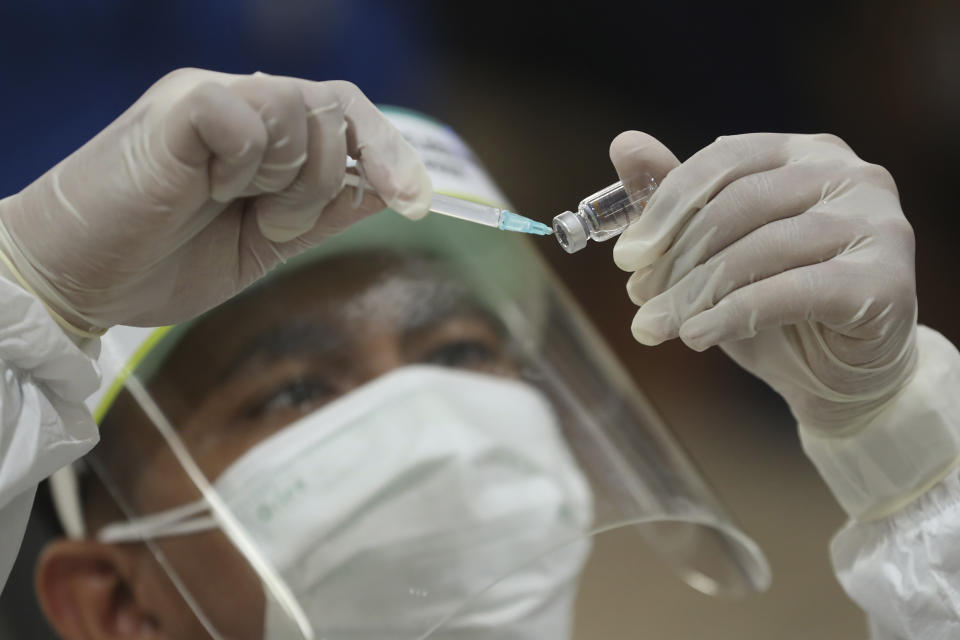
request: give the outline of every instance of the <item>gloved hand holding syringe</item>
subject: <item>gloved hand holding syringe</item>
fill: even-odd
[[[586,246],[588,239],[603,241],[617,236],[627,228],[642,212],[657,186],[656,180],[647,173],[627,187],[619,181],[583,199],[575,211],[564,212],[554,217],[552,230],[548,226],[507,210],[438,193],[434,193],[430,207],[431,212],[505,230],[521,232],[536,235],[548,235],[553,233],[561,247],[569,253],[577,252]],[[345,185],[366,190],[371,188],[359,175],[348,171],[345,177]]]

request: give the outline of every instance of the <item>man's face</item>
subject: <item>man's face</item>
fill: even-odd
[[[514,374],[498,323],[480,306],[463,284],[444,272],[442,263],[372,254],[365,257],[346,257],[312,266],[235,302],[193,330],[179,345],[151,386],[202,469],[212,479],[252,445],[308,413],[395,368],[412,364],[430,364],[509,376]]]
[[[300,418],[393,369],[412,364],[430,364],[506,376],[516,375],[497,322],[478,305],[466,288],[436,262],[371,253],[314,264],[230,303],[198,323],[176,346],[149,387],[205,476],[213,481],[248,449]],[[157,540],[158,548],[216,629],[229,638],[259,638],[263,627],[263,589],[248,563],[219,530]],[[127,397],[115,404],[103,426],[103,461],[120,460],[127,466],[121,490],[137,514],[146,515],[193,502],[201,496],[152,427]],[[137,570],[117,588],[129,591],[125,598],[139,603],[135,616],[164,637],[207,637],[205,630],[144,544],[120,545]],[[87,515],[96,526],[115,516],[99,514],[93,508]]]

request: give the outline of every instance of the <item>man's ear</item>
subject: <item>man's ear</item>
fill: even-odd
[[[36,589],[39,602],[49,622],[64,640],[155,640],[162,637],[156,620],[145,606],[135,598],[136,559],[129,550],[121,546],[106,545],[90,540],[74,540],[60,539],[49,545],[40,556],[36,572]]]

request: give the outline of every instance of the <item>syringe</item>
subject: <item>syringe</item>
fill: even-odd
[[[586,246],[588,240],[603,241],[619,235],[628,225],[639,217],[658,185],[652,176],[645,174],[638,180],[632,182],[629,190],[620,182],[615,183],[580,201],[576,212],[568,211],[555,216],[553,220],[553,229],[555,237],[563,249],[569,253],[577,252]]]
[[[503,230],[520,232],[536,235],[548,235],[554,232],[548,226],[504,209],[434,192],[430,207],[431,212]],[[373,187],[358,175],[347,171],[343,184],[359,188],[362,182],[364,189],[374,193]]]

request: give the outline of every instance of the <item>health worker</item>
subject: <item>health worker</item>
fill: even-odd
[[[56,472],[55,499],[66,537],[51,544],[37,562],[37,595],[50,624],[62,638],[573,638],[573,604],[596,531],[651,522],[680,529],[648,529],[649,542],[701,591],[763,590],[770,574],[756,546],[736,527],[526,239],[424,216],[433,192],[460,190],[500,205],[504,198],[449,129],[411,115],[378,110],[353,84],[183,69],[162,78],[111,125],[24,190],[0,202],[0,579],[5,579],[19,548],[38,483]],[[960,571],[955,531],[960,527],[960,354],[942,335],[917,324],[913,234],[888,171],[865,162],[834,136],[760,133],[720,138],[682,163],[651,135],[626,131],[611,143],[610,156],[622,181],[649,173],[660,185],[643,214],[616,242],[613,259],[630,274],[627,293],[639,307],[630,329],[639,342],[652,346],[678,337],[696,351],[717,346],[783,396],[797,421],[804,449],[850,517],[830,549],[839,581],[868,615],[874,640],[951,638],[960,618],[960,599],[951,587]],[[348,157],[353,158],[374,192],[343,188]],[[435,152],[461,171],[428,173],[422,158]]]

